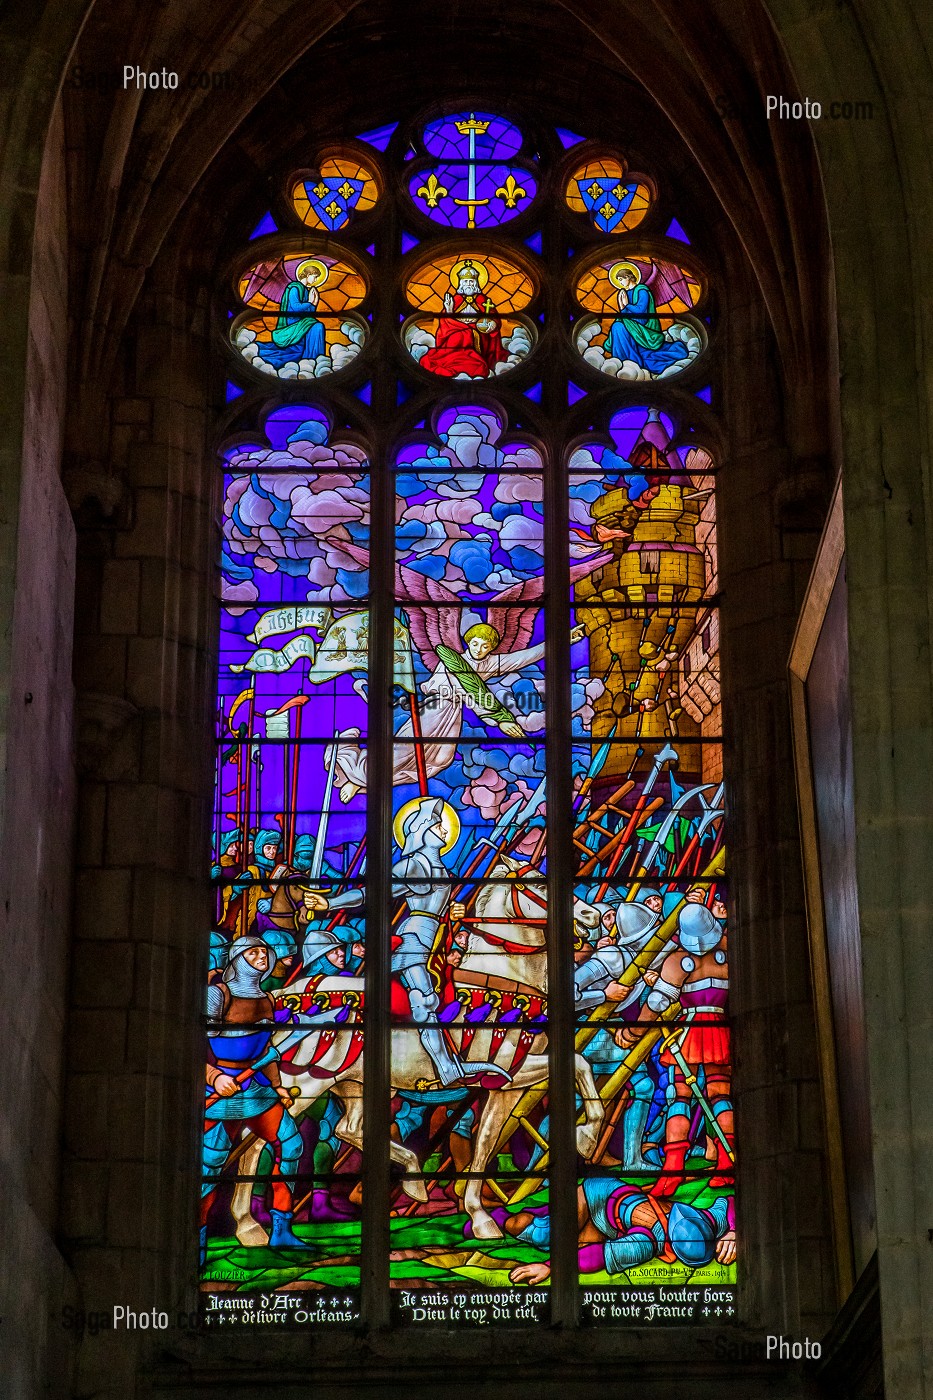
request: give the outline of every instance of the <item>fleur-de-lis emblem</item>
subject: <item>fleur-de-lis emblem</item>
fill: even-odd
[[[616,207],[607,201],[598,211],[602,217],[608,220],[611,216],[617,212]]]
[[[318,198],[323,198],[328,192],[328,185],[321,180],[313,189],[314,194],[318,196]]]
[[[504,201],[506,208],[515,208],[520,200],[527,196],[527,189],[518,185],[514,175],[510,173],[504,184],[495,191],[497,197]]]
[[[612,193],[619,202],[628,196],[629,191],[621,182],[613,188]]]
[[[335,199],[325,208],[325,212],[334,220],[338,214],[342,212],[342,207]]]
[[[354,186],[349,183],[349,181],[345,180],[342,185],[340,185],[337,191],[343,198],[344,200],[348,200],[354,192]]]
[[[426,183],[418,188],[417,193],[420,197],[424,198],[429,208],[436,208],[440,199],[448,195],[450,191],[439,182],[436,176],[433,172],[428,178]]]

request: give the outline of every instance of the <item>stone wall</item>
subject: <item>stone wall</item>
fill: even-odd
[[[9,504],[17,515],[14,610],[4,621],[9,660],[2,833],[0,840],[0,994],[4,1074],[0,1080],[0,1183],[4,1204],[4,1266],[0,1274],[3,1385],[15,1399],[40,1394],[50,1365],[65,1387],[70,1337],[62,1327],[61,1308],[74,1293],[69,1271],[57,1244],[57,1219],[63,1205],[59,1147],[63,1106],[62,1046],[68,994],[74,816],[72,641],[73,637],[75,532],[59,474],[66,407],[68,306],[64,128],[59,108],[50,128],[39,186],[26,354],[21,383],[24,389],[22,490]]]

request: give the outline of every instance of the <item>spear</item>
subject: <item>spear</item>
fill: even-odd
[[[636,806],[623,831],[613,838],[614,852],[596,897],[597,903],[602,899],[614,873],[623,856],[627,842],[639,821],[662,804],[663,799],[656,799],[646,807],[647,801],[665,763],[677,763],[679,757],[676,750],[668,743],[654,757],[651,771],[646,780]],[[583,877],[609,856],[608,846],[593,860],[588,862],[586,867],[580,870],[579,875]]]
[[[641,978],[667,944],[671,943],[676,932],[678,916],[685,901],[685,895],[673,909],[635,959],[616,980],[624,988],[631,989]],[[519,1124],[518,1118],[529,1113],[547,1091],[547,1080],[526,1090],[504,1125],[499,1142],[499,1148]],[[589,1024],[578,1030],[575,1039],[576,1052],[582,1051],[600,1029],[599,1023],[608,1019],[614,1012],[616,1003],[606,1001],[589,1014]],[[630,1055],[600,1090],[600,1097],[606,1098],[625,1082],[624,1068],[630,1061]],[[724,872],[724,853],[720,851],[711,861],[702,875],[702,879],[714,879]],[[646,1031],[632,1051],[648,1043],[645,1054],[661,1032],[656,1026]],[[672,1019],[677,1003],[662,1015],[660,1020]]]
[[[611,748],[611,744],[617,729],[617,721],[612,727],[591,761],[588,771],[573,802],[574,809],[578,810],[582,805],[595,779],[603,768]]]

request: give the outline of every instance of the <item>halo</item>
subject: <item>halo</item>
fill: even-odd
[[[329,274],[329,269],[325,263],[315,258],[308,258],[297,265],[294,278],[299,279],[308,271],[316,273],[314,285],[319,286],[325,282]]]
[[[400,849],[404,846],[404,824],[410,814],[427,801],[435,802],[437,799],[429,797],[417,797],[406,802],[395,815],[393,822],[393,836]],[[447,802],[443,802],[442,817],[447,834],[446,842],[441,848],[441,854],[445,854],[455,845],[460,833],[460,820],[458,814]]]
[[[459,284],[460,274],[464,267],[469,265],[475,269],[477,276],[477,281],[481,290],[486,287],[489,277],[489,272],[485,265],[470,257],[466,257],[452,265],[450,272],[450,278],[451,286],[456,290]]]
[[[628,272],[635,276],[638,283],[642,281],[642,271],[636,264],[626,261],[620,261],[611,268],[608,273],[608,278],[611,284],[615,287],[621,289],[621,285],[619,279],[621,273]]]

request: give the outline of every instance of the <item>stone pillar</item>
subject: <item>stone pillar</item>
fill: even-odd
[[[0,664],[0,901],[0,1049],[5,1070],[0,1079],[0,1185],[3,1199],[4,1265],[0,1275],[2,1389],[13,1400],[65,1395],[69,1382],[71,1334],[63,1327],[62,1308],[75,1302],[69,1271],[57,1247],[56,1222],[60,1204],[59,1149],[62,1109],[62,1043],[68,991],[68,951],[74,811],[72,649],[74,530],[59,473],[66,404],[68,303],[64,135],[60,108],[53,119],[44,157],[41,129],[29,143],[11,142],[10,159],[22,157],[25,177],[12,210],[20,234],[5,241],[8,259],[0,268],[4,389],[0,420],[0,477],[3,483]]]
[[[933,1058],[930,1053],[930,1008],[933,1003],[930,860],[933,843],[933,691],[930,666],[933,533],[930,430],[933,387],[924,366],[929,355],[929,251],[933,230],[933,173],[930,168],[927,117],[933,92],[929,13],[909,0],[896,0],[879,16],[792,0],[771,0],[770,7],[803,94],[871,104],[862,120],[823,120],[813,124],[829,210],[838,322],[840,431],[846,538],[857,870],[869,1068],[886,1393],[897,1400],[926,1400],[933,1395],[933,1250],[927,1233],[933,1224]]]

